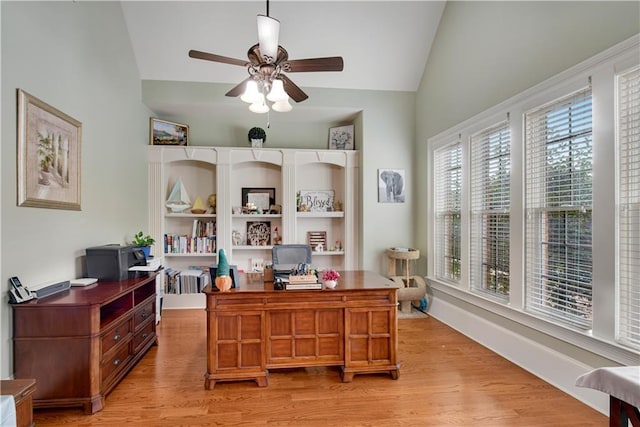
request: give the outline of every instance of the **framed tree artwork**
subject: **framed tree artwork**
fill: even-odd
[[[74,210],[81,210],[81,152],[82,124],[77,120],[37,98],[18,88],[18,133],[17,137],[18,177],[18,206]]]

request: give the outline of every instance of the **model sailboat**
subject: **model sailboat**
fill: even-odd
[[[180,178],[178,178],[171,191],[168,199],[166,205],[173,213],[178,213],[183,211],[191,207],[191,201],[188,195],[185,187]]]

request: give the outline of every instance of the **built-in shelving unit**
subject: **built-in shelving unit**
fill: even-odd
[[[321,252],[313,251],[313,264],[320,268],[355,269],[359,268],[356,219],[358,215],[358,151],[336,150],[259,149],[232,147],[171,147],[149,146],[149,212],[150,234],[157,240],[152,254],[163,257],[163,265],[169,270],[181,270],[196,266],[207,266],[216,263],[216,253],[174,253],[164,249],[165,235],[191,235],[194,221],[214,221],[216,228],[216,249],[224,248],[231,264],[237,265],[239,270],[248,270],[252,260],[261,259],[270,263],[274,232],[276,227],[282,243],[307,243],[308,232],[326,232],[326,248]],[[167,198],[177,179],[182,181],[192,203],[198,195],[206,202],[210,194],[216,194],[217,204],[215,213],[209,209],[205,214],[173,213],[165,206]],[[297,212],[296,195],[300,190],[332,190],[342,206],[341,211]],[[243,208],[243,189],[268,189],[274,192],[274,204],[279,206],[279,213],[236,213]],[[199,308],[205,305],[204,294],[169,294],[165,290],[163,308]],[[261,222],[269,226],[271,235],[254,246],[247,239],[247,224]]]

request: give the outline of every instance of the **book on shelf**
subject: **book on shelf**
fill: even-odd
[[[164,254],[208,254],[215,255],[217,249],[216,244],[216,234],[204,237],[196,237],[184,235],[172,234],[169,233],[164,235]]]
[[[171,268],[167,268],[165,271],[166,278],[165,283],[165,294],[188,294],[199,293],[210,283],[210,275],[208,267],[198,266],[191,266],[184,270],[178,270]]]

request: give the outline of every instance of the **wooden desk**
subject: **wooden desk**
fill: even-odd
[[[255,380],[259,386],[268,386],[268,369],[321,366],[340,366],[343,382],[351,382],[355,373],[389,372],[394,380],[400,375],[397,360],[397,284],[373,272],[359,271],[342,272],[337,288],[317,290],[274,290],[272,282],[251,282],[242,274],[239,287],[228,292],[213,291],[209,288],[205,289],[207,318],[207,372],[205,376],[205,389],[213,389],[217,381]]]
[[[35,425],[33,421],[33,413],[32,398],[36,388],[36,381],[33,379],[20,379],[16,380],[0,380],[0,395],[13,395],[15,403],[16,427],[31,427]]]
[[[152,273],[145,277],[112,282],[104,281],[82,288],[75,288],[44,298],[13,306],[14,350],[14,377],[19,378],[36,378],[37,389],[34,395],[34,407],[60,407],[81,406],[88,415],[103,409],[104,398],[157,341],[155,329],[156,273]]]

